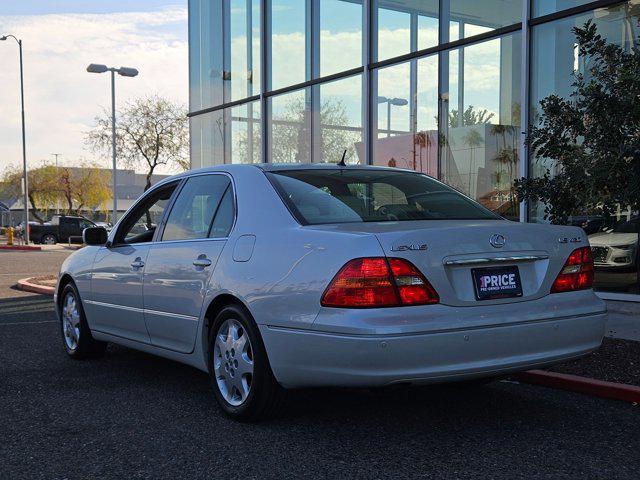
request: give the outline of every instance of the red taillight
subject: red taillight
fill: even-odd
[[[551,289],[551,293],[555,293],[579,290],[592,288],[594,276],[594,266],[592,253],[590,247],[582,247],[573,251],[565,263],[561,271],[555,281]]]
[[[374,257],[354,259],[347,263],[336,275],[323,295],[321,303],[323,306],[360,308],[371,307],[386,307],[406,305],[420,305],[438,303],[439,297],[433,288],[416,267],[406,260],[394,258]]]

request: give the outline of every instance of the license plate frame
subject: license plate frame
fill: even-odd
[[[474,268],[471,271],[472,280],[476,299],[479,301],[521,297],[523,295],[522,286],[518,265],[505,266]]]

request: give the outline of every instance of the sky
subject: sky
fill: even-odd
[[[1,0],[0,5],[0,34],[12,34],[23,40],[25,81],[25,99],[27,146],[27,160],[30,166],[55,159],[51,154],[59,152],[61,165],[73,165],[82,160],[92,161],[106,167],[110,167],[110,156],[97,155],[83,143],[85,134],[94,124],[94,118],[105,108],[110,109],[110,75],[86,73],[88,63],[101,63],[116,67],[124,66],[137,68],[141,73],[135,78],[116,77],[117,103],[120,107],[133,98],[151,94],[160,94],[186,106],[188,98],[187,0]],[[0,42],[0,176],[9,166],[22,165],[19,76],[18,48],[14,41]]]

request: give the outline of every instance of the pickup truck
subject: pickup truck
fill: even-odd
[[[51,221],[43,224],[30,222],[29,226],[30,230],[30,240],[35,243],[50,244],[54,244],[60,242],[68,242],[70,237],[77,237],[79,241],[85,228],[96,227],[95,223],[83,217],[75,216],[59,216],[57,215],[52,217]]]

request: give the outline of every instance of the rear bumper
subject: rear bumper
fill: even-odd
[[[599,347],[604,334],[607,316],[605,312],[532,320],[500,326],[476,327],[416,334],[384,335],[353,335],[265,326],[260,327],[273,372],[279,382],[286,387],[335,386],[382,386],[397,383],[424,384],[495,375],[543,366],[583,355]]]

